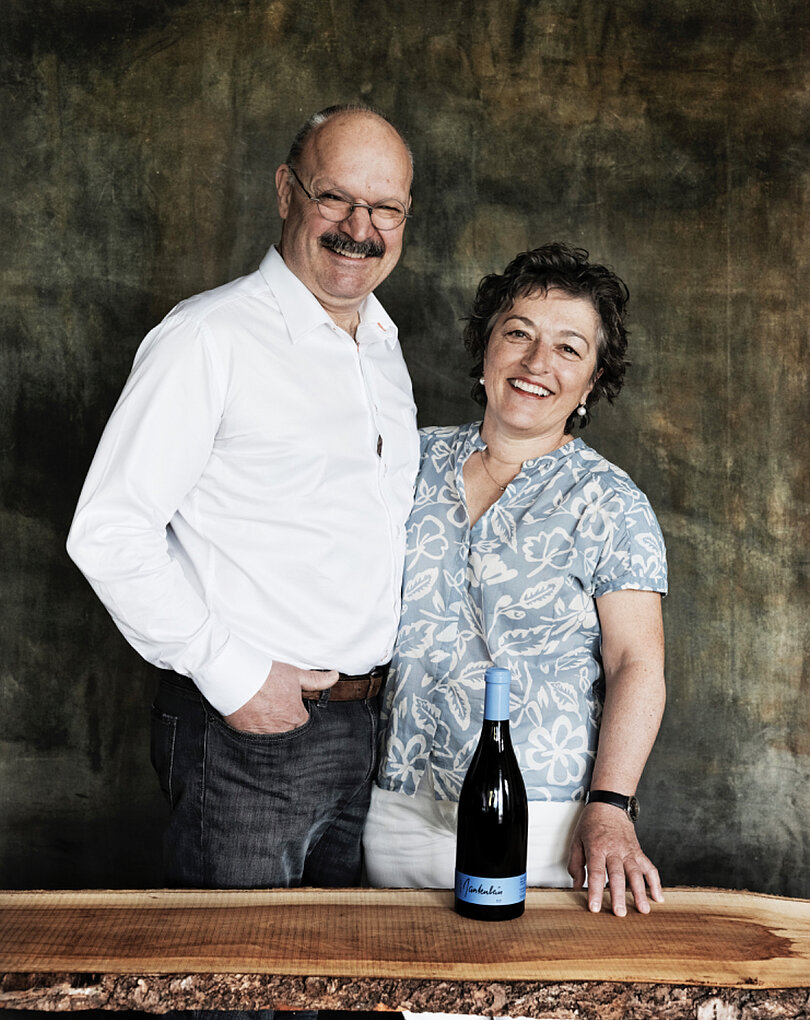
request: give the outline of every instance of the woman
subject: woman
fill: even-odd
[[[409,525],[401,623],[382,710],[380,768],[365,833],[366,869],[374,886],[453,886],[456,800],[481,729],[484,669],[491,663],[511,669],[511,731],[530,800],[528,885],[585,885],[587,868],[589,909],[599,911],[605,884],[609,884],[613,913],[626,914],[626,883],[640,912],[662,898],[658,873],[638,844],[631,816],[636,813],[635,790],[659,727],[665,699],[661,596],[666,590],[665,550],[657,522],[647,499],[626,475],[572,434],[587,424],[591,407],[603,396],[612,402],[621,390],[626,363],[626,285],[607,268],[587,262],[588,252],[554,243],[517,256],[503,273],[482,279],[464,337],[475,365],[473,394],[485,407],[483,423],[422,430],[422,458]]]

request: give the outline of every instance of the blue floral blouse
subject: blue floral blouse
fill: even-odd
[[[528,461],[500,498],[470,529],[464,493],[463,464],[474,451],[485,448],[477,424],[421,430],[422,459],[409,523],[401,619],[382,711],[379,786],[413,795],[430,761],[437,798],[456,801],[482,726],[484,671],[492,663],[511,670],[511,732],[530,800],[581,800],[587,790],[595,754],[604,690],[596,599],[609,592],[630,588],[665,593],[667,582],[664,541],[650,503],[628,476],[578,438],[548,455]]]

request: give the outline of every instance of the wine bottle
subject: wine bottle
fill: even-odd
[[[485,676],[485,710],[481,736],[463,783],[459,801],[456,844],[455,909],[461,915],[474,919],[496,921],[520,917],[525,905],[528,820],[528,808],[525,786],[512,746],[509,727],[510,672],[506,669],[489,667]]]

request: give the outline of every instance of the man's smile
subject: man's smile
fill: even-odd
[[[320,245],[335,254],[356,260],[361,260],[367,258],[381,258],[385,253],[385,248],[381,243],[370,238],[362,241],[357,241],[349,237],[333,232],[327,232],[319,238]]]

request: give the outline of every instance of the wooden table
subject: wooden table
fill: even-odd
[[[587,913],[583,893],[564,890],[529,890],[525,916],[512,922],[486,923],[466,920],[453,913],[451,892],[416,890],[296,890],[254,891],[0,892],[0,1008],[49,1010],[124,1009],[161,1013],[173,1008],[293,1008],[405,1010],[564,1018],[694,1017],[698,1020],[752,1020],[759,1017],[810,1017],[810,902],[718,890],[672,889],[648,917],[631,912],[624,919]]]

